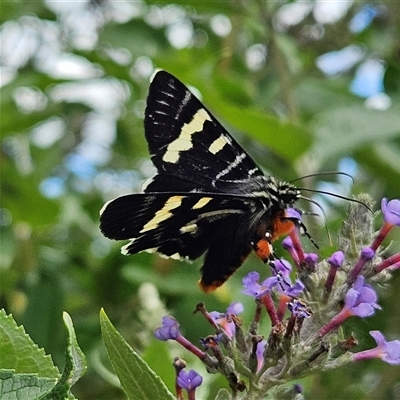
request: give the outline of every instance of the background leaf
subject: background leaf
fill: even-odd
[[[175,397],[169,392],[164,384],[161,380],[149,367],[144,361],[128,344],[116,330],[109,320],[103,309],[100,313],[100,322],[103,336],[110,359],[119,378],[122,386],[129,399],[135,400],[168,399],[172,400]]]

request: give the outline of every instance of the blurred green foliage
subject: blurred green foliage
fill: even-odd
[[[371,1],[378,13],[362,30],[354,32],[348,26],[369,2],[350,2],[336,20],[322,21],[317,12],[323,2],[302,2],[308,8],[301,19],[290,24],[286,18],[301,15],[298,10],[288,8],[297,2],[241,1],[200,2],[196,1],[146,1],[29,2],[14,0],[1,4],[2,81],[1,98],[1,197],[0,214],[1,258],[0,262],[1,304],[26,330],[34,341],[51,353],[56,364],[63,365],[63,309],[72,316],[80,344],[89,361],[89,372],[73,387],[77,399],[116,399],[125,397],[109,375],[100,338],[99,311],[103,306],[113,323],[139,353],[152,343],[152,330],[160,320],[149,322],[145,296],[138,290],[144,282],[154,282],[168,309],[178,318],[187,336],[195,342],[209,333],[206,322],[190,314],[196,303],[204,300],[209,310],[223,310],[231,300],[247,301],[240,293],[240,279],[247,271],[264,268],[253,256],[217,294],[204,295],[197,287],[199,261],[190,266],[143,253],[129,258],[120,255],[120,245],[104,239],[98,229],[98,213],[105,201],[122,194],[140,190],[141,182],[153,174],[144,139],[142,119],[149,79],[155,68],[164,68],[201,93],[204,102],[264,169],[288,181],[307,174],[338,170],[345,160],[352,160],[354,185],[333,174],[329,183],[325,175],[305,180],[298,186],[316,188],[329,184],[330,190],[346,196],[366,191],[379,202],[382,196],[391,198],[400,196],[400,72],[399,45],[400,7],[399,2]],[[399,369],[379,362],[365,363],[339,371],[325,373],[303,382],[306,396],[323,399],[394,398],[399,389]],[[371,329],[381,329],[388,339],[399,335],[400,315],[395,305],[400,304],[399,274],[390,285],[379,291],[383,311],[375,317],[350,326],[358,335],[361,349],[372,345],[367,333]],[[363,62],[379,61],[384,68],[383,85],[378,103],[355,95],[349,90]],[[357,45],[359,58],[335,74],[324,74],[317,65],[320,55]],[[333,231],[340,223],[347,203],[320,197]],[[148,362],[158,371],[170,369],[170,360],[157,359],[155,351]],[[317,242],[327,242],[322,226],[310,227]]]

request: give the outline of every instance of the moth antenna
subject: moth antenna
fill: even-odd
[[[326,230],[330,245],[332,245],[331,235],[330,234],[327,223],[327,217],[325,212],[321,205],[316,201],[305,196],[302,196],[301,194],[300,198],[309,202],[313,204],[319,208],[320,209],[323,216],[325,230]],[[317,248],[319,248],[318,247],[306,230],[305,229],[305,233],[306,235]],[[315,213],[308,213],[306,214],[313,215],[318,215]]]
[[[298,188],[298,190],[303,191],[310,191],[308,192],[323,194],[337,198],[360,204],[367,208],[371,213],[373,212],[371,208],[368,205],[361,201],[356,199],[344,196],[338,194],[325,191],[321,190],[305,188]],[[317,205],[318,204],[313,201],[311,201],[311,199],[305,197],[301,197],[304,199],[313,203]]]
[[[291,183],[304,179],[317,176],[334,175],[340,175],[344,176],[349,177],[352,181],[354,184],[354,180],[353,176],[347,173],[340,171],[325,171],[327,172],[322,172],[305,175],[288,182]]]

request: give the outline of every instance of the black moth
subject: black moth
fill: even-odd
[[[205,254],[200,286],[206,293],[222,285],[241,264],[253,249],[264,262],[269,260],[272,254],[271,242],[292,228],[294,223],[286,216],[286,209],[301,197],[300,190],[288,183],[264,175],[251,158],[193,94],[174,76],[164,71],[158,71],[155,75],[150,85],[144,122],[145,134],[152,160],[157,169],[157,173],[141,194],[132,194],[119,197],[105,204],[100,213],[100,229],[106,237],[116,240],[131,240],[122,249],[122,253],[128,255],[143,251],[156,252],[171,258],[193,260]]]

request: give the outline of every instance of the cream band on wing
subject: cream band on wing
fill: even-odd
[[[179,137],[171,142],[167,147],[167,149],[163,156],[163,161],[171,163],[177,163],[179,159],[181,152],[189,150],[193,147],[192,138],[194,134],[202,131],[205,121],[212,121],[210,116],[205,109],[201,108],[197,112],[189,123],[185,123],[182,127]]]

